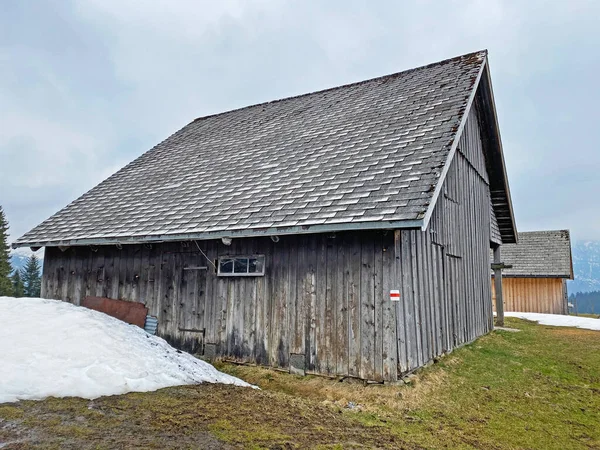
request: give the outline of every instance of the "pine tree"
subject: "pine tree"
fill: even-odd
[[[12,296],[18,298],[24,296],[24,284],[21,275],[21,271],[17,269],[16,268],[12,276],[13,292]]]
[[[41,292],[41,267],[38,259],[33,253],[28,259],[21,276],[23,280],[24,288],[24,295],[27,297],[40,297]]]
[[[13,288],[10,275],[11,277],[12,268],[10,262],[10,248],[8,244],[8,232],[9,226],[2,208],[0,205],[0,296],[12,296]]]

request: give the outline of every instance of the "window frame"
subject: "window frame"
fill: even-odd
[[[264,276],[265,274],[266,259],[264,254],[252,254],[248,255],[225,255],[217,257],[217,277],[257,277]],[[250,260],[253,259],[262,260],[262,270],[261,272],[234,272],[235,268],[235,260],[241,260],[246,258],[247,262],[246,267],[247,271],[250,269]],[[221,264],[223,260],[232,260],[233,267],[232,268],[233,272],[221,272]]]

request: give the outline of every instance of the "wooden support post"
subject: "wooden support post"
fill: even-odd
[[[501,251],[501,246],[497,245],[493,250],[493,256],[494,262],[493,266],[494,270],[494,278],[496,298],[496,326],[504,327],[504,309],[502,289],[502,274]]]

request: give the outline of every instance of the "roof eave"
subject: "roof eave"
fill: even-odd
[[[489,64],[486,56],[485,84],[488,88],[483,90],[483,95],[487,95],[490,106],[490,111],[492,115],[492,123],[494,136],[497,140],[497,144],[500,161],[500,166],[502,173],[502,177],[504,181],[504,188],[506,197],[507,205],[509,211],[511,234],[510,239],[505,240],[503,235],[503,243],[518,243],[518,234],[516,225],[514,212],[508,179],[501,136],[498,121],[497,111],[490,72],[489,68]]]
[[[546,274],[542,275],[538,274],[507,274],[503,273],[502,276],[504,278],[521,278],[544,279],[549,279],[549,278],[553,279],[557,278],[562,279],[572,279],[569,274]],[[492,277],[494,276],[492,272]]]
[[[21,247],[34,247],[83,246],[92,245],[97,246],[123,244],[137,244],[182,241],[219,239],[224,237],[231,238],[242,238],[266,236],[279,236],[305,234],[330,233],[348,231],[356,231],[406,229],[418,229],[423,227],[423,219],[416,220],[388,221],[359,222],[355,223],[335,224],[303,225],[299,226],[260,228],[233,230],[227,230],[211,232],[186,233],[155,235],[121,236],[117,237],[95,238],[78,238],[56,241],[17,241],[12,244],[13,249]]]

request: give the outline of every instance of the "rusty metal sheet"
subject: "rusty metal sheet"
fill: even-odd
[[[98,311],[102,312],[125,322],[144,328],[148,309],[144,304],[137,302],[133,302],[100,297],[85,297],[82,303],[82,306]]]

